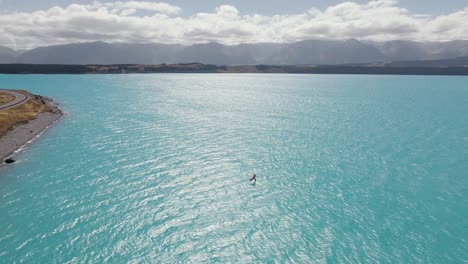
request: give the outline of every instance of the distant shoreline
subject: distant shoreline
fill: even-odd
[[[63,112],[53,100],[45,97],[42,97],[50,110],[46,112],[39,113],[36,118],[28,121],[17,124],[9,131],[4,135],[0,137],[0,164],[4,164],[4,160],[15,155],[17,151],[40,135],[63,116]]]
[[[405,66],[383,65],[244,65],[224,66],[196,63],[185,63],[183,64],[159,64],[151,65],[129,64],[105,65],[70,65],[48,64],[0,64],[0,74],[123,74],[146,73],[264,73],[287,74],[345,74],[394,75],[438,75],[461,76],[468,76],[468,66],[438,67]]]

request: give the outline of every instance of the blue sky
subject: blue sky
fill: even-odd
[[[100,41],[113,42],[162,43],[192,44],[196,43],[217,42],[230,45],[245,43],[287,43],[309,39],[326,39],[343,40],[353,38],[364,40],[382,41],[397,40],[432,41],[468,40],[468,2],[459,0],[376,0],[364,1],[360,0],[340,1],[274,0],[266,1],[244,0],[176,0],[161,2],[146,0],[109,1],[105,0],[0,0],[0,45],[20,49],[25,49],[49,45],[82,42]]]
[[[199,12],[207,12],[221,5],[233,5],[243,13],[258,13],[266,15],[293,13],[299,13],[310,8],[315,7],[322,9],[343,2],[339,0],[293,0],[289,1],[285,0],[271,0],[267,1],[257,0],[172,0],[170,1],[162,1],[171,4],[176,5],[181,7],[184,15],[190,15]],[[468,7],[468,0],[400,0],[398,6],[411,10],[411,12],[438,15],[445,14]],[[83,0],[79,1],[75,0],[0,0],[0,10],[15,11],[30,11],[49,8],[53,6],[66,6],[74,3],[89,4],[95,0]],[[352,2],[363,3],[369,2],[362,0],[355,0]],[[113,2],[111,1],[101,1],[104,2]],[[152,2],[159,2],[155,1],[148,0]]]

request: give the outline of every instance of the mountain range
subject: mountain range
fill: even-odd
[[[234,45],[225,45],[217,43],[210,43],[189,45],[149,43],[151,44],[94,42],[46,46],[24,51],[18,51],[5,47],[0,46],[0,63],[5,64],[13,63],[32,64],[76,64],[80,65],[89,64],[137,64],[190,63],[194,62],[217,65],[327,65],[389,63],[401,61],[415,61],[444,60],[468,56],[468,40],[461,40],[442,42],[391,41],[385,42],[361,41],[354,39],[346,40],[307,40],[285,44],[277,43],[244,44]]]
[[[18,55],[18,53],[14,50],[7,47],[1,46],[0,47],[0,63],[13,63],[15,62]]]

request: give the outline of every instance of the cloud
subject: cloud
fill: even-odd
[[[118,1],[120,2],[114,2],[103,4],[103,5],[96,1],[94,5],[98,7],[103,6],[110,9],[112,13],[119,13],[119,11],[121,15],[129,15],[134,13],[138,10],[152,11],[160,13],[171,14],[176,14],[180,12],[181,8],[177,6],[172,5],[165,3],[160,3],[140,1],[128,1],[124,2]]]
[[[178,43],[187,44],[212,41],[228,44],[270,42],[289,42],[316,38],[335,39],[357,38],[382,41],[397,39],[424,41],[440,41],[458,39],[468,39],[468,7],[448,15],[434,16],[423,14],[413,14],[409,11],[398,6],[398,2],[394,0],[374,0],[363,4],[352,2],[344,2],[321,10],[313,7],[298,14],[281,14],[268,16],[259,14],[243,14],[234,6],[222,5],[208,13],[199,13],[189,16],[181,16],[181,8],[172,4],[141,1],[96,2],[88,5],[75,4],[65,7],[58,7],[26,13],[0,13],[0,44],[20,49],[47,45],[89,41]]]

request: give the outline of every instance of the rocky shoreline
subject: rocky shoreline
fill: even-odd
[[[45,97],[43,97],[45,103],[49,106],[50,110],[46,112],[40,113],[35,119],[15,125],[13,129],[6,134],[0,138],[0,164],[5,163],[5,159],[11,157],[23,146],[35,138],[48,128],[63,116],[63,112],[53,100]]]

